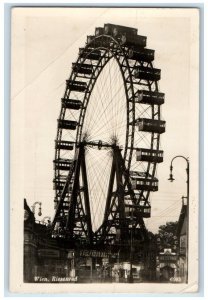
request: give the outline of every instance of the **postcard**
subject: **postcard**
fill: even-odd
[[[10,291],[15,293],[50,294],[64,293],[135,294],[175,293],[197,292],[199,283],[198,276],[199,191],[199,8],[135,8],[45,7],[14,7],[11,16],[11,91],[10,174]]]

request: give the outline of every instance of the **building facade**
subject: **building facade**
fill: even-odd
[[[182,207],[181,210],[178,223],[177,233],[179,244],[179,252],[178,261],[179,269],[179,273],[178,275],[183,283],[187,283],[188,277],[188,208],[185,199],[183,199]]]

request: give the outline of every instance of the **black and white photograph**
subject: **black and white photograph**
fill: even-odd
[[[11,66],[10,197],[10,288],[11,292],[44,293],[82,293],[86,292],[109,293],[175,293],[198,292],[199,186],[199,8],[135,8],[51,7],[17,7],[12,9],[11,22]]]

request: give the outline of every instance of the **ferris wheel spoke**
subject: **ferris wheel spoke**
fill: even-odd
[[[99,117],[99,120],[102,119],[103,115],[105,114],[106,118],[105,116],[105,123],[102,124],[102,127],[105,128],[106,128],[106,124],[107,126],[108,124],[109,130],[111,130],[111,132],[115,126],[115,129],[116,129],[115,125],[112,126],[112,125],[111,121],[114,120],[114,119],[119,117],[119,115],[117,116],[112,115],[113,105],[112,106],[113,99],[108,100],[108,104],[106,100],[106,103],[105,107],[102,111],[102,113]],[[94,118],[94,123],[93,121],[92,126],[94,126],[94,124],[98,123],[98,117],[96,118]],[[96,131],[96,133],[94,131],[94,134],[96,134],[99,132],[99,125]],[[108,113],[108,118],[106,115],[107,111]],[[111,112],[111,119],[109,116]],[[110,123],[111,125],[110,127],[109,125]],[[110,111],[108,110],[111,109]],[[119,89],[118,90],[119,92]],[[115,101],[114,102],[115,104]]]
[[[106,97],[104,101],[102,113],[100,116],[101,120],[104,114],[105,116],[106,122],[108,122],[107,110],[112,106],[112,100],[109,98],[108,98],[105,96]],[[104,82],[104,84],[108,83],[107,77],[106,79],[103,79],[99,80],[99,83],[102,82]],[[99,84],[98,87],[96,90],[96,91],[102,89],[103,89],[103,83],[102,83],[102,87],[100,88]],[[97,120],[95,119],[93,124],[91,125],[94,126],[97,122]],[[106,94],[108,94],[109,85],[108,87],[107,85],[107,90]],[[101,101],[103,104],[102,98],[104,97],[101,97]]]
[[[96,91],[98,94],[97,96],[95,92],[92,96],[94,101],[95,102],[99,102],[98,104],[100,105],[97,105],[97,103],[95,103],[94,107],[95,108],[94,112],[97,112],[97,118],[100,114],[100,111],[104,111],[103,112],[104,117],[106,120],[107,116],[105,112],[105,104],[103,100],[103,95],[98,91],[102,91],[103,90],[103,86],[101,86],[100,89],[96,89]],[[91,118],[91,127],[93,127],[95,122],[96,118]],[[100,81],[100,79],[98,82],[99,85]]]
[[[98,118],[100,115],[100,111],[102,111],[102,109],[104,106],[103,101],[102,103],[102,99],[101,102],[99,98],[99,105],[95,105],[94,108],[95,106],[95,111],[94,109],[92,115],[90,115],[88,116],[89,122],[88,126],[86,127],[90,129],[91,128],[93,128],[94,124],[97,122]],[[92,102],[94,99],[94,103],[97,100],[93,95]],[[104,117],[107,118],[107,116],[105,113]],[[103,107],[100,107],[101,106]]]
[[[90,179],[92,175],[93,176],[90,187],[90,193],[94,193],[92,195],[92,199],[95,199],[91,202],[95,204],[93,204],[93,210],[94,214],[92,215],[96,216],[96,214],[99,210],[103,211],[104,207],[104,204],[102,204],[103,200],[103,196],[105,195],[105,191],[104,188],[105,184],[104,184],[103,179],[107,180],[105,179],[107,178],[106,174],[107,176],[108,163],[106,163],[106,165],[104,169],[98,170],[100,169],[96,167],[97,163],[98,162],[92,163],[91,161],[91,165],[88,176]],[[93,222],[93,226],[95,226],[95,225]],[[97,181],[97,186],[96,184]],[[102,183],[103,181],[103,184],[100,183]],[[93,179],[94,177],[94,181]]]
[[[99,136],[102,137],[107,137],[105,138],[109,140],[107,141],[111,141],[111,139],[113,143],[114,142],[114,138],[117,138],[117,136],[114,132],[114,134],[112,134],[112,128],[111,128],[107,130],[101,129],[104,131],[97,131],[94,135],[94,137],[97,136],[98,132],[99,134]],[[116,129],[124,129],[125,131],[126,127],[126,124],[123,124]],[[113,135],[108,134],[110,133]]]
[[[114,116],[110,116],[112,117],[107,119],[109,120],[106,120],[106,122],[103,127],[106,128],[104,127],[108,124],[106,123],[110,123],[112,119],[116,119],[116,120],[120,119],[120,122],[126,122],[122,119],[124,118],[121,118],[121,113],[126,106],[126,103],[122,105],[121,109],[119,109],[118,113]],[[111,103],[109,103],[108,107],[110,107]],[[108,130],[111,130],[112,132],[112,127]],[[121,100],[123,97],[122,95]],[[117,128],[117,126],[114,127]],[[96,132],[97,134],[97,131]]]

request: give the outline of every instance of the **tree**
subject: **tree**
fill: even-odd
[[[159,230],[157,235],[156,233],[157,242],[159,247],[160,252],[161,251],[166,248],[170,248],[174,251],[177,251],[178,245],[178,241],[176,233],[178,224],[178,221],[174,222],[168,222],[164,225],[159,226]]]

